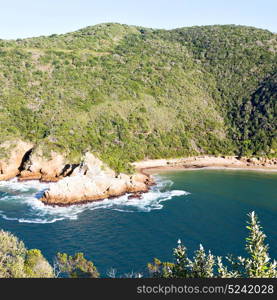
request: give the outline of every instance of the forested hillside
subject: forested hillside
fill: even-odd
[[[119,171],[127,170],[129,162],[145,158],[175,157],[202,154],[224,154],[268,156],[276,156],[276,109],[277,35],[265,30],[234,25],[182,28],[174,30],[157,30],[110,23],[85,28],[72,33],[12,41],[0,40],[0,141],[12,140],[18,137],[24,140],[33,142],[47,154],[52,149],[66,154],[70,162],[78,161],[83,152],[89,149],[97,154],[112,167]]]

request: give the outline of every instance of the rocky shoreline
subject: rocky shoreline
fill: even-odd
[[[137,195],[148,191],[153,182],[150,176],[139,174],[128,175],[123,173],[117,174],[106,166],[98,159],[94,157],[91,153],[87,153],[82,164],[74,170],[73,174],[60,180],[48,189],[40,200],[46,204],[51,205],[58,205],[62,206],[85,203],[92,201],[96,201],[121,196],[127,193],[132,193]]]
[[[44,193],[40,201],[48,205],[57,206],[66,206],[76,204],[81,204],[121,196],[130,193],[129,198],[140,198],[142,193],[146,193],[154,182],[152,174],[162,170],[169,170],[207,168],[232,168],[253,169],[277,171],[277,158],[270,159],[266,158],[250,158],[230,156],[212,156],[206,155],[202,156],[172,159],[144,160],[133,164],[136,170],[135,174],[129,175],[121,173],[117,174],[99,159],[89,152],[86,152],[79,164],[69,164],[61,154],[51,151],[46,159],[41,151],[36,148],[32,144],[18,140],[0,144],[0,154],[2,153],[0,160],[0,181],[7,180],[17,177],[19,181],[32,180],[38,180],[42,182],[54,182]]]
[[[89,152],[86,152],[79,164],[69,164],[61,154],[51,151],[48,158],[45,158],[42,153],[34,148],[34,145],[20,141],[9,142],[0,145],[0,150],[10,154],[6,157],[0,159],[0,180],[8,180],[17,177],[19,181],[34,180],[38,180],[42,182],[54,182],[39,200],[48,205],[57,206],[66,206],[74,204],[82,204],[94,201],[99,201],[108,198],[117,197],[128,193],[130,197],[140,198],[141,194],[147,192],[154,182],[151,176],[140,173],[129,175],[121,173],[117,174],[99,159]]]

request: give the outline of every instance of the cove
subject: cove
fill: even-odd
[[[119,276],[132,271],[139,271],[147,274],[146,264],[156,257],[162,260],[172,260],[172,248],[176,246],[176,242],[180,238],[186,246],[190,255],[202,243],[205,249],[210,249],[213,254],[225,256],[229,253],[237,255],[244,255],[245,238],[247,234],[246,223],[246,214],[254,210],[258,215],[267,237],[266,241],[270,247],[269,253],[272,258],[277,258],[277,173],[234,170],[195,170],[191,171],[173,171],[161,172],[157,175],[158,185],[153,187],[149,193],[144,194],[143,199],[130,199],[126,196],[85,205],[60,208],[48,207],[36,200],[48,185],[35,182],[18,183],[14,180],[0,183],[0,228],[10,231],[23,240],[28,248],[39,248],[51,263],[56,252],[66,252],[70,254],[77,252],[82,252],[95,263],[103,278],[111,267],[116,268]]]

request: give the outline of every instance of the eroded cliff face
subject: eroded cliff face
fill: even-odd
[[[33,146],[31,143],[25,142],[20,140],[16,140],[14,141],[7,141],[1,144],[0,145],[1,156],[0,161],[0,180],[8,180],[13,178],[19,174],[22,167],[22,165],[25,159],[27,159],[30,152]]]
[[[47,182],[55,182],[67,175],[72,171],[73,166],[69,164],[66,164],[64,156],[56,152],[51,151],[48,158],[44,157],[42,151],[33,151],[30,155],[28,159],[24,162],[23,169],[20,173],[19,179],[20,181],[27,180],[39,180]]]
[[[87,152],[79,164],[71,164],[67,163],[65,158],[62,154],[52,151],[46,157],[39,148],[31,144],[20,141],[7,142],[0,145],[1,153],[5,154],[0,161],[0,180],[8,180],[17,176],[19,181],[30,180],[37,180],[50,182],[56,182],[44,194],[41,200],[46,204],[63,206],[64,205],[78,204],[90,201],[94,201],[117,196],[127,193],[134,193],[137,197],[140,193],[148,191],[149,186],[153,183],[150,177],[142,174],[127,175],[125,174],[117,174],[99,159],[91,153]]]
[[[41,201],[47,204],[64,206],[65,205],[77,204],[104,199],[106,198],[119,196],[128,193],[139,193],[148,191],[149,186],[152,182],[149,177],[141,174],[130,175],[123,174],[115,175],[117,174],[91,153],[86,153],[83,162],[74,171],[71,176],[62,179],[54,185],[53,185],[45,192]]]

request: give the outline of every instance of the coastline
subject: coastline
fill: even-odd
[[[80,163],[76,165],[65,165],[64,159],[58,154],[53,153],[50,160],[46,161],[38,157],[33,156],[27,160],[24,160],[25,150],[18,153],[14,153],[13,157],[17,156],[17,160],[10,160],[6,164],[2,164],[2,169],[8,173],[3,175],[5,180],[17,177],[19,182],[31,179],[50,182],[55,182],[45,191],[40,199],[44,204],[52,206],[67,206],[103,200],[107,198],[112,198],[128,194],[130,198],[140,198],[142,194],[148,192],[151,185],[155,185],[155,180],[152,175],[167,171],[180,171],[185,170],[190,171],[203,169],[246,170],[268,172],[277,172],[277,158],[270,159],[263,157],[253,158],[230,156],[218,156],[206,155],[180,158],[144,160],[132,163],[135,170],[134,174],[129,175],[122,173],[118,174],[91,153],[87,152]],[[24,168],[22,168],[22,161],[24,161]],[[4,179],[0,175],[0,180]]]
[[[135,167],[136,171],[144,175],[149,176],[165,171],[180,171],[207,170],[239,170],[265,172],[277,172],[277,159],[272,159],[272,160],[260,158],[239,158],[235,156],[222,156],[218,157],[214,156],[196,156],[192,157],[179,158],[167,159],[163,159],[145,160],[133,163],[132,165]]]

